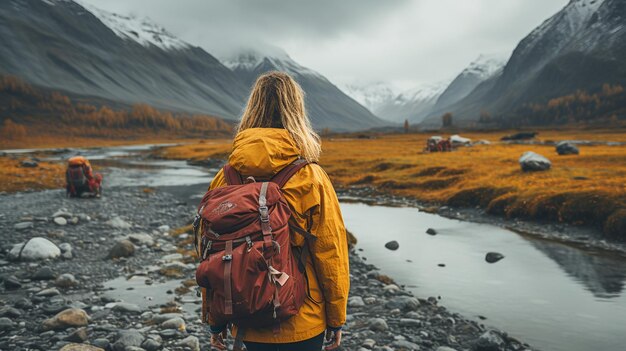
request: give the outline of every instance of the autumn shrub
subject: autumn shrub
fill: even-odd
[[[497,197],[490,201],[486,209],[486,212],[493,215],[508,216],[508,212],[512,204],[516,202],[519,196],[512,194],[508,193]]]

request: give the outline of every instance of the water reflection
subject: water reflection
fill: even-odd
[[[566,273],[582,284],[597,297],[602,298],[614,298],[620,296],[624,288],[624,282],[626,279],[626,272],[621,261],[615,258],[593,254],[571,247],[547,241],[539,240],[528,240],[532,245],[558,264]]]

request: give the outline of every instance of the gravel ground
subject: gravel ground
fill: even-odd
[[[193,282],[195,263],[175,252],[179,246],[189,250],[188,235],[169,236],[170,229],[186,225],[192,217],[193,206],[178,201],[179,197],[160,190],[146,192],[140,188],[107,189],[102,199],[66,199],[62,191],[52,191],[0,195],[0,234],[3,240],[0,255],[0,350],[208,350],[206,333],[199,319],[199,302]],[[434,297],[419,299],[395,284],[391,278],[381,275],[352,251],[351,256],[352,287],[342,350],[523,350],[529,347],[499,331],[491,330],[448,311]],[[51,257],[46,259],[26,260],[33,252]]]

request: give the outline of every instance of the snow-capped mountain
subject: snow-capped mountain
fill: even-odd
[[[395,98],[398,94],[397,89],[392,88],[388,84],[383,82],[363,83],[356,83],[344,84],[340,86],[341,90],[374,113],[377,107]]]
[[[501,72],[509,56],[504,54],[482,54],[475,60],[470,63],[446,88],[439,97],[433,109],[435,111],[441,111],[465,97],[482,82]]]
[[[209,114],[235,120],[239,114],[246,96],[246,88],[232,72],[206,51],[183,42],[148,20],[115,15],[83,6],[71,0],[0,0],[0,74],[15,75],[37,86],[62,90],[69,94],[99,104],[98,98],[126,105],[137,103],[147,103],[160,108],[197,113]]]
[[[382,118],[399,123],[401,123],[407,120],[412,123],[419,123],[431,110],[434,106],[437,100],[448,84],[448,82],[442,82],[431,84],[425,84],[403,92],[375,108],[374,113]]]
[[[501,73],[481,83],[468,95],[447,109],[453,113],[455,122],[460,125],[474,123],[478,118],[482,109],[504,121],[524,118],[518,111],[527,103],[545,103],[550,99],[574,93],[578,90],[593,92],[600,90],[604,84],[617,84],[626,85],[626,0],[571,0],[564,8],[535,28],[518,44]],[[434,114],[425,119],[424,125],[431,127],[440,125],[440,117]]]
[[[227,57],[221,57],[222,62],[233,71],[238,78],[247,86],[251,87],[258,76],[263,73],[274,70],[287,71],[300,84],[306,93],[305,97],[307,110],[314,126],[319,129],[326,128],[336,131],[343,131],[384,126],[386,123],[339,89],[321,74],[297,63],[282,50],[274,47],[267,47],[262,50],[256,49],[247,49]]]

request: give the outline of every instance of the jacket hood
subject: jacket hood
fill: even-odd
[[[241,174],[246,176],[251,175],[261,177],[268,177],[274,175],[283,168],[299,158],[299,150],[287,130],[280,128],[249,128],[237,134],[233,143],[233,150],[229,158],[229,164],[233,167]]]

